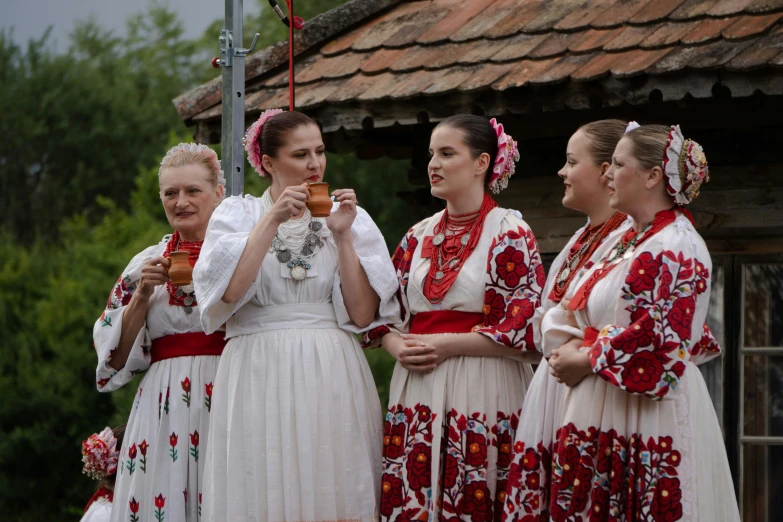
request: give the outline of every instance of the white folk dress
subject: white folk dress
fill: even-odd
[[[267,253],[256,278],[242,299],[230,306],[221,301],[250,234],[264,213],[260,197],[228,198],[214,211],[194,277],[205,330],[212,331],[225,323],[228,340],[215,381],[212,425],[207,460],[202,520],[211,522],[348,521],[377,520],[380,488],[382,417],[374,380],[355,334],[362,330],[351,322],[345,307],[338,270],[336,246],[326,224],[320,231],[324,245],[310,261],[312,267],[303,281],[292,279],[289,268]],[[380,312],[370,329],[400,316],[395,297],[398,285],[383,237],[369,215],[360,208],[351,229],[355,250],[374,290],[380,296]]]
[[[585,309],[575,313],[580,329],[594,328],[599,332],[588,353],[594,372],[566,393],[561,405],[560,422],[551,459],[550,516],[553,521],[577,520],[604,521],[612,520],[687,521],[740,521],[720,427],[703,379],[695,364],[717,354],[704,348],[714,341],[704,326],[710,294],[711,259],[704,243],[686,216],[681,216],[635,248],[634,254],[624,259],[590,291]],[[579,281],[582,286],[602,263],[598,263]],[[546,458],[533,450],[529,459]],[[549,327],[567,329],[568,325],[552,323]]]
[[[542,296],[541,306],[537,308],[533,321],[536,346],[543,355],[525,397],[513,448],[513,457],[509,476],[503,520],[510,522],[522,521],[527,516],[546,517],[552,445],[560,422],[560,407],[568,388],[551,375],[547,360],[553,351],[573,337],[583,338],[582,330],[567,328],[556,331],[548,330],[544,336],[541,331],[542,319],[551,312],[557,313],[561,303],[553,301],[550,296],[561,268],[573,246],[588,226],[589,222],[573,235],[551,265]],[[609,233],[582,268],[571,280],[565,291],[565,299],[570,299],[581,278],[594,263],[602,258],[607,249],[614,245],[633,223],[628,218],[623,224]],[[528,479],[524,485],[522,479]]]
[[[162,516],[167,521],[197,521],[204,464],[203,452],[209,428],[211,394],[219,356],[188,356],[162,360],[151,364],[151,341],[170,335],[202,331],[197,306],[190,315],[182,307],[169,304],[169,294],[164,285],[157,286],[150,300],[145,323],[135,340],[126,364],[119,372],[109,366],[108,362],[119,343],[123,313],[140,279],[141,267],[149,260],[163,254],[169,236],[157,245],[149,247],[133,258],[114,287],[106,309],[94,327],[94,342],[98,354],[97,383],[99,391],[109,392],[129,383],[135,375],[146,373],[139,384],[127,424],[118,465],[112,513],[112,522],[156,520]]]
[[[517,358],[456,356],[446,360],[429,374],[410,372],[397,363],[392,377],[389,408],[386,413],[381,511],[383,521],[423,520],[491,521],[502,509],[518,415],[532,375],[531,366]],[[484,319],[474,330],[505,346],[525,352],[535,351],[531,321],[545,281],[545,274],[534,235],[517,211],[495,208],[487,215],[480,239],[440,304],[434,306],[424,295],[425,279],[429,274],[430,259],[422,257],[422,245],[440,219],[441,212],[413,226],[393,256],[401,285],[404,322],[372,331],[365,338],[366,344],[377,344],[382,336],[391,330],[409,332],[412,315],[437,310],[477,313]]]
[[[112,502],[108,497],[104,496],[92,501],[79,522],[110,522],[112,507]]]

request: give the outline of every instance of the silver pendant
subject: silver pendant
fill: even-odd
[[[439,280],[443,279],[444,275],[445,274],[441,271],[437,271],[435,275],[435,279],[438,280]]]
[[[290,261],[292,256],[291,257],[291,252],[287,250],[281,250],[277,252],[277,258],[280,263],[286,263]]]
[[[305,240],[306,244],[313,245],[317,244],[319,242],[319,238],[317,234],[313,233],[311,233],[306,236]]]
[[[185,305],[184,310],[186,314],[191,314],[192,312],[192,307],[190,306],[186,306]]]
[[[300,265],[294,265],[290,271],[292,278],[298,281],[304,280],[307,274],[307,270]]]
[[[189,296],[187,296],[186,298],[185,296],[184,302],[185,306],[189,307],[193,305],[194,301],[195,301],[193,297]]]
[[[274,251],[285,250],[286,248],[284,242],[277,237],[275,237],[272,242],[270,248]]]
[[[445,239],[445,235],[442,233],[440,233],[435,236],[434,237],[432,241],[434,246],[438,246],[442,244]]]
[[[580,259],[580,257],[578,256],[573,258],[568,267],[572,271],[576,269],[579,263]]]
[[[321,230],[323,226],[321,222],[317,221],[311,221],[309,225],[309,227],[312,231],[316,232]]]
[[[181,287],[180,287],[176,289],[175,295],[180,298],[181,298],[185,295]]]
[[[564,267],[560,274],[558,278],[558,283],[564,283],[568,278],[571,272],[571,271],[570,267],[566,266],[567,267]]]
[[[634,249],[630,249],[623,254],[623,259],[626,260],[630,259],[633,255],[634,253]]]
[[[470,233],[467,233],[462,236],[460,241],[462,246],[467,246],[470,240]]]
[[[180,286],[180,289],[186,294],[192,294],[194,291],[194,287],[192,283],[189,284]]]

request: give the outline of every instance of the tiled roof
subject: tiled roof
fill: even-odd
[[[776,68],[783,76],[783,0],[437,0],[398,2],[386,1],[392,7],[357,21],[353,27],[301,51],[297,64],[297,107],[306,110],[327,104],[336,105],[351,103],[380,104],[420,97],[455,93],[466,95],[530,86],[587,82],[612,77],[616,79],[715,70],[741,72],[763,68]],[[267,67],[248,68],[246,111],[250,113],[288,105],[287,73],[283,59],[267,63]],[[206,104],[192,91],[175,100],[182,118],[197,122],[220,117],[220,102]]]

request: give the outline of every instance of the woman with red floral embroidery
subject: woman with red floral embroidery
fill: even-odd
[[[704,380],[695,365],[717,352],[705,353],[704,327],[710,292],[711,259],[684,206],[697,196],[702,183],[708,179],[706,158],[698,143],[684,139],[678,126],[668,127],[650,125],[629,131],[618,143],[607,175],[611,207],[630,216],[634,224],[581,280],[571,300],[563,300],[560,328],[580,328],[584,341],[571,342],[555,350],[549,361],[553,374],[571,388],[563,401],[551,466],[550,515],[552,520],[739,521],[739,516],[721,432]]]
[[[212,388],[224,342],[222,332],[209,335],[204,334],[197,309],[198,303],[192,284],[179,286],[172,284],[168,276],[172,251],[188,251],[191,267],[197,262],[210,217],[223,197],[225,182],[216,153],[204,145],[180,144],[169,151],[162,161],[159,174],[161,200],[174,233],[135,256],[116,283],[106,309],[94,326],[94,342],[98,354],[97,383],[100,392],[112,391],[130,382],[135,376],[146,372],[134,400],[125,433],[125,443],[120,453],[112,513],[112,522],[156,520],[196,521],[199,515],[204,459],[200,457],[200,448],[205,445],[210,421]]]
[[[504,519],[509,522],[524,520],[526,516],[545,517],[548,511],[547,494],[550,473],[549,462],[562,401],[568,388],[551,375],[548,360],[552,355],[552,351],[581,334],[579,329],[555,330],[547,328],[544,342],[541,325],[543,319],[562,312],[559,304],[570,296],[580,277],[630,226],[630,222],[624,214],[611,208],[609,204],[610,194],[604,175],[610,165],[615,147],[626,130],[626,123],[619,120],[601,120],[581,126],[569,139],[566,154],[566,163],[558,173],[565,185],[563,206],[586,213],[589,222],[576,232],[551,265],[541,304],[534,318],[534,331],[537,346],[544,356],[535,374],[524,401],[520,424],[513,447],[513,460],[509,477]],[[631,121],[628,130],[638,125]]]
[[[525,353],[537,360],[531,322],[545,278],[535,238],[517,211],[500,208],[485,191],[485,183],[495,193],[506,187],[518,157],[516,144],[496,121],[470,115],[449,116],[436,127],[431,138],[429,172],[432,195],[446,201],[446,209],[417,224],[407,233],[394,255],[404,313],[402,323],[378,328],[365,335],[365,344],[380,344],[397,359],[390,390],[390,404],[385,421],[381,507],[382,520],[459,520],[488,521],[501,511],[519,409],[532,375]]]
[[[99,433],[94,433],[82,442],[82,449],[83,473],[94,479],[100,480],[98,487],[86,506],[81,522],[109,522],[110,519],[120,451],[126,426],[124,424],[113,429],[107,427]]]

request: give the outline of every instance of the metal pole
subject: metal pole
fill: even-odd
[[[251,47],[246,49],[242,48],[243,36],[243,0],[225,0],[225,22],[219,38],[220,46],[220,57],[212,63],[222,67],[222,134],[221,138],[222,152],[222,167],[226,177],[227,184],[226,191],[231,195],[242,195],[244,188],[244,150],[242,140],[245,129],[245,56],[254,50],[259,34],[255,34]]]

